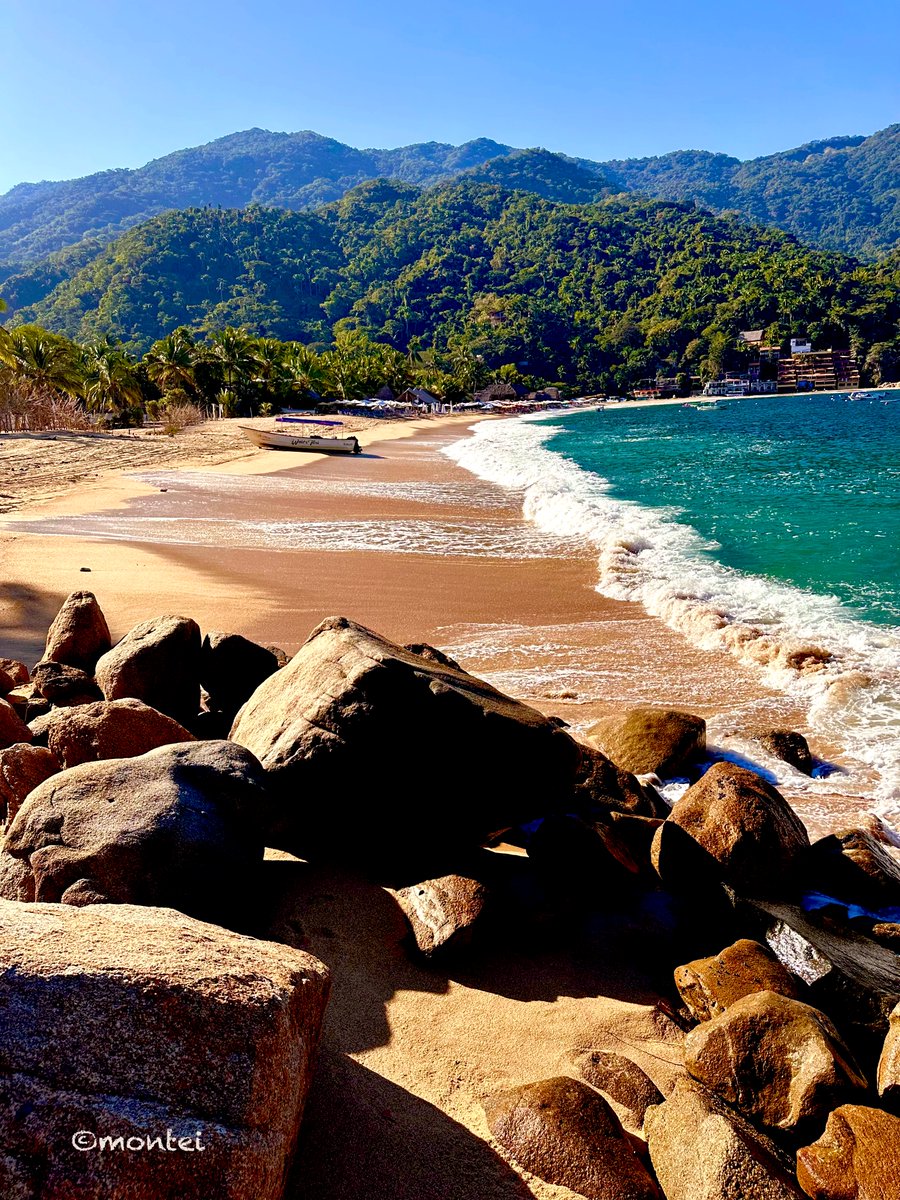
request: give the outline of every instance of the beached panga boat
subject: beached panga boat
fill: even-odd
[[[300,417],[280,417],[275,420],[275,429],[263,430],[241,425],[241,432],[252,442],[261,448],[313,452],[337,454],[358,454],[362,451],[356,436],[338,437],[305,432],[305,426],[341,426],[343,422]]]

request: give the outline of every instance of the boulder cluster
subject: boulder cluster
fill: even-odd
[[[546,889],[666,911],[668,936],[658,947],[661,1004],[683,1032],[680,1070],[658,1082],[615,1046],[580,1046],[567,1073],[483,1095],[486,1135],[514,1167],[592,1200],[896,1200],[900,1195],[900,958],[900,856],[895,835],[875,820],[810,843],[805,827],[778,791],[752,770],[721,760],[705,770],[706,724],[691,714],[642,707],[607,717],[585,737],[489,686],[430,645],[400,646],[343,617],[322,622],[293,658],[235,634],[201,630],[187,617],[163,616],[137,625],[113,645],[106,619],[91,592],[76,592],[61,606],[36,666],[0,658],[0,1030],[0,1195],[15,1200],[215,1197],[281,1200],[286,1185],[328,999],[329,969],[308,953],[252,935],[255,891],[267,847],[361,871],[384,887],[407,919],[409,953],[425,964],[470,955],[510,895],[499,896],[486,848],[516,845]],[[139,1141],[151,1128],[183,1142],[180,1153],[96,1156],[73,1144],[73,1134]],[[812,761],[801,735],[773,730],[764,743],[805,770]],[[684,772],[694,781],[671,807],[645,777]],[[190,1139],[205,1141],[206,1153],[190,1153]]]

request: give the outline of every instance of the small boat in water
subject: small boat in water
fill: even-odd
[[[356,436],[339,437],[307,432],[305,427],[318,426],[341,427],[343,422],[304,417],[293,417],[283,416],[275,419],[275,429],[263,430],[241,425],[243,435],[260,448],[338,454],[361,454],[361,448]]]
[[[849,394],[849,401],[873,401],[883,399],[878,391],[855,391]]]

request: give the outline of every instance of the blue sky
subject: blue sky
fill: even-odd
[[[429,140],[457,142],[483,135],[518,146],[540,146],[597,159],[647,155],[684,147],[719,150],[746,158],[841,133],[868,133],[900,120],[900,5],[894,0],[732,3],[728,0],[492,0],[419,0],[316,0],[242,0],[2,0],[2,115],[0,119],[0,192],[23,180],[68,178],[115,166],[136,166],[168,152],[253,126],[282,130],[312,129],[356,146],[391,146]]]

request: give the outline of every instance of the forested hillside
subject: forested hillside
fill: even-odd
[[[656,198],[695,203],[718,212],[733,210],[756,222],[785,229],[810,244],[875,260],[900,242],[900,124],[868,137],[840,137],[746,162],[706,151],[681,151],[654,158],[599,163],[538,150],[520,151],[484,138],[458,146],[430,142],[391,150],[358,150],[312,132],[285,134],[256,129],[224,137],[206,145],[179,151],[134,170],[112,170],[72,181],[22,184],[0,197],[0,280],[86,238],[106,242],[152,216],[173,209],[208,206],[234,208],[255,204],[301,210],[336,200],[362,182],[382,177],[427,187],[469,172],[475,179],[531,191],[548,199],[585,203],[600,194],[631,190]]]
[[[658,371],[715,374],[731,361],[739,330],[764,327],[774,339],[805,331],[820,344],[852,344],[859,355],[894,352],[900,315],[900,265],[895,258],[879,267],[864,267],[837,254],[808,249],[783,232],[752,227],[736,217],[715,217],[686,205],[618,196],[590,204],[565,204],[467,179],[427,190],[382,181],[361,185],[333,204],[305,214],[255,207],[242,210],[197,209],[155,217],[98,252],[39,302],[13,312],[12,323],[34,322],[79,340],[109,335],[140,351],[181,324],[203,334],[230,324],[272,337],[327,343],[336,331],[355,328],[404,352],[442,351],[461,343],[492,366],[511,365],[532,378],[622,389]],[[14,301],[39,284],[33,276],[19,275],[8,295]]]

